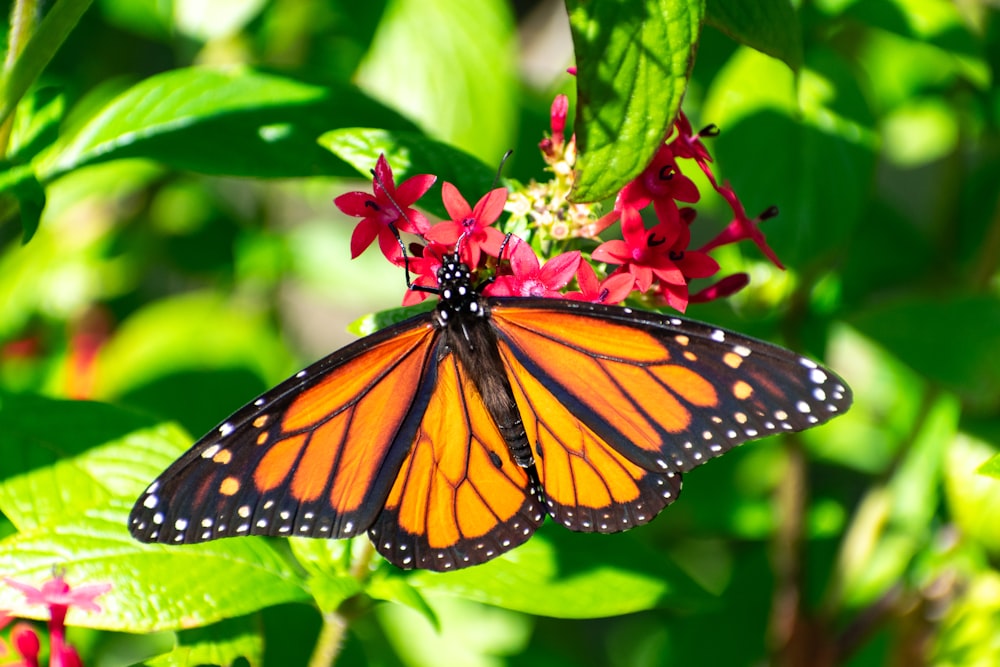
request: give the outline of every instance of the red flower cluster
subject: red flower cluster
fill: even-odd
[[[62,575],[57,573],[38,588],[5,577],[3,581],[8,585],[22,592],[25,596],[27,604],[47,606],[49,610],[49,667],[82,667],[82,662],[75,648],[67,643],[65,637],[65,619],[70,606],[76,606],[87,611],[101,611],[94,599],[110,589],[110,584],[91,584],[73,588],[68,585]],[[19,657],[15,665],[26,667],[39,667],[41,644],[40,638],[32,626],[18,621],[11,630],[11,642]],[[0,611],[0,630],[14,619]],[[0,664],[11,664],[2,661],[9,649],[0,639]]]
[[[774,208],[752,220],[728,183],[719,184],[710,168],[711,158],[701,139],[718,133],[712,125],[696,135],[682,112],[672,127],[671,135],[645,170],[618,193],[612,211],[599,218],[589,206],[569,203],[576,152],[575,138],[564,135],[569,105],[565,96],[558,96],[551,107],[551,135],[538,144],[554,178],[548,185],[532,183],[511,193],[505,188],[492,189],[472,207],[452,183],[442,184],[442,199],[449,218],[434,225],[412,207],[437,178],[418,174],[397,187],[383,155],[377,162],[372,194],[353,191],[334,200],[342,212],[362,219],[351,238],[354,258],[377,238],[384,255],[396,265],[406,265],[416,287],[437,287],[436,274],[444,254],[457,251],[471,269],[493,279],[482,289],[485,295],[559,297],[611,304],[625,300],[633,291],[683,312],[690,302],[703,302],[731,295],[749,282],[745,274],[732,274],[691,295],[688,283],[716,275],[720,266],[707,252],[722,245],[750,238],[776,266],[783,268],[759,229],[759,223],[774,214]],[[733,211],[733,220],[721,233],[700,248],[691,248],[691,226],[697,214],[688,204],[698,203],[701,194],[694,182],[679,170],[677,159],[693,160]],[[522,237],[505,234],[498,222],[505,209],[529,231]],[[417,235],[424,243],[414,245],[413,257],[405,257],[400,232]],[[621,239],[602,240],[599,235],[615,222],[620,222]],[[409,289],[404,306],[426,299],[428,292]]]

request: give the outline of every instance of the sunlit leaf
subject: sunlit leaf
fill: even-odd
[[[669,127],[679,108],[691,68],[704,10],[704,0],[599,0],[591,2],[567,0],[576,58],[578,90],[575,130],[579,151],[574,198],[579,201],[597,201],[611,196],[644,169],[667,136]]]

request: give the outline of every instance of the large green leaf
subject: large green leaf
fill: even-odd
[[[429,135],[458,147],[489,164],[496,164],[513,142],[517,107],[516,37],[509,4],[500,0],[390,0],[367,53],[357,73],[357,80],[364,91],[416,122]],[[338,123],[339,128],[354,125],[395,129],[366,120],[353,123]]]
[[[947,298],[932,296],[912,296],[882,303],[857,315],[852,321],[853,325],[896,357],[927,378],[944,385],[974,405],[992,406],[1000,397],[1000,299],[987,295],[958,295]]]
[[[109,583],[112,588],[97,600],[101,613],[85,613],[77,609],[70,609],[69,624],[132,632],[144,632],[195,627],[248,613],[279,603],[309,600],[302,580],[296,569],[263,539],[245,538],[178,547],[141,544],[132,539],[126,528],[129,507],[119,502],[104,509],[93,509],[15,534],[0,542],[0,569],[5,576],[37,587],[50,578],[54,569],[63,570],[70,585]],[[48,610],[25,604],[22,594],[10,587],[0,586],[0,607],[24,618],[46,618]]]
[[[129,507],[148,483],[188,447],[189,439],[169,425],[151,425],[149,418],[101,404],[4,395],[0,407],[0,455],[18,465],[0,484],[0,508],[19,530],[0,542],[0,573],[38,587],[56,569],[64,569],[70,584],[111,583],[113,589],[101,598],[102,613],[87,615],[71,610],[71,622],[108,629],[143,631],[192,627],[255,611],[272,604],[309,599],[299,571],[264,539],[251,538],[180,547],[141,544],[131,538],[126,527]],[[39,618],[47,611],[26,606],[18,591],[0,585],[0,608],[12,610],[19,616]]]
[[[288,177],[314,175],[349,175],[349,169],[315,144],[316,138],[329,128],[367,123],[394,129],[413,129],[411,124],[354,88],[342,85],[323,87],[243,67],[224,69],[193,67],[152,76],[129,88],[48,150],[36,164],[40,179],[47,181],[90,163],[128,157],[145,157],[184,169],[211,174],[263,177]]]
[[[1,393],[0,398],[0,457],[4,462],[0,479],[0,510],[20,531],[35,530],[89,509],[102,507],[112,500],[137,496],[139,491],[190,444],[190,437],[171,424],[161,424],[142,414],[95,402],[58,400],[34,396]],[[152,452],[151,456],[136,457],[136,449]]]
[[[260,632],[259,623],[253,616],[243,616],[238,618],[227,619],[203,628],[181,631],[177,633],[177,644],[170,652],[143,663],[152,667],[196,667],[200,665],[213,665],[225,667],[244,664],[242,658],[252,667],[256,667],[262,664],[264,648],[264,641]]]
[[[772,205],[778,205],[780,215],[762,224],[769,244],[785,264],[793,267],[823,262],[832,248],[839,248],[864,215],[864,207],[874,174],[875,156],[874,122],[855,75],[841,58],[833,53],[813,50],[798,78],[785,64],[744,46],[735,52],[713,81],[702,110],[702,121],[719,124],[723,133],[713,141],[721,179],[731,181],[751,217]]]
[[[678,111],[687,83],[704,12],[704,0],[567,0],[576,56],[578,87],[575,131],[579,148],[578,173],[574,195],[577,201],[596,201],[613,195],[646,167],[666,137],[669,126]]]
[[[792,0],[759,0],[755,2],[746,2],[742,0],[706,0],[706,22],[743,44],[784,61],[792,70],[797,70],[802,66],[803,56],[802,31]]]
[[[711,597],[661,553],[651,550],[629,534],[615,536],[574,533],[549,523],[537,536],[508,554],[480,566],[443,574],[419,572],[410,577],[410,583],[427,595],[442,594],[474,600],[509,609],[540,615],[564,618],[593,618],[624,614],[664,606],[687,608],[704,605]]]

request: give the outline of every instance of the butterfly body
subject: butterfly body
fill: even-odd
[[[328,356],[236,412],[165,471],[138,500],[128,522],[133,535],[142,541],[180,544],[246,534],[347,538],[367,532],[380,553],[399,567],[449,570],[484,562],[526,541],[548,515],[573,531],[618,532],[649,521],[680,494],[681,474],[749,439],[811,427],[848,409],[851,392],[835,374],[783,348],[692,321],[625,308],[550,298],[487,298],[477,293],[467,268],[454,256],[447,256],[438,278],[438,308],[368,336]]]

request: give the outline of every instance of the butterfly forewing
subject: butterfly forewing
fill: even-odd
[[[133,536],[148,542],[187,543],[246,534],[345,537],[363,533],[379,515],[433,388],[423,381],[439,333],[424,316],[358,341],[319,362],[250,403],[202,439],[149,486],[132,511],[129,524]]]

